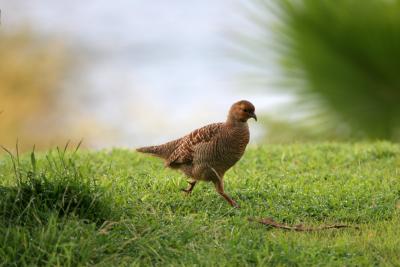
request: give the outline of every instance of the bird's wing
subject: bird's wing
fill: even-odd
[[[197,145],[201,143],[205,143],[210,141],[217,136],[221,129],[223,124],[221,123],[214,123],[195,130],[181,139],[180,143],[170,156],[167,161],[167,165],[188,163],[193,160],[194,148]]]

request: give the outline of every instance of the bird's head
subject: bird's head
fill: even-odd
[[[248,119],[253,118],[257,121],[257,117],[255,113],[255,108],[253,104],[248,101],[244,100],[242,100],[233,104],[230,109],[228,116],[228,120],[233,121],[247,122]]]

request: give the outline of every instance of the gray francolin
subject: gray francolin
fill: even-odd
[[[198,181],[210,181],[214,183],[217,192],[228,201],[231,206],[238,207],[235,201],[230,198],[224,191],[224,185],[223,180],[225,172],[233,166],[242,156],[249,141],[249,128],[246,120],[253,118],[257,120],[254,105],[248,101],[244,100],[232,104],[226,122],[210,124],[201,128],[195,130],[183,137],[161,145],[138,148],[137,151],[150,154],[164,159],[167,167],[181,170],[189,179],[189,188],[181,189],[189,195]]]

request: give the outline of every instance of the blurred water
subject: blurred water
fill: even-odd
[[[45,33],[54,33],[62,37],[80,51],[80,56],[86,59],[85,67],[78,77],[74,77],[69,86],[79,87],[80,93],[72,90],[66,101],[79,101],[79,107],[71,118],[72,123],[80,117],[92,118],[105,126],[98,134],[90,137],[90,143],[96,147],[113,146],[136,146],[146,144],[163,142],[181,135],[204,124],[225,120],[228,108],[235,100],[248,99],[254,103],[258,111],[270,111],[283,103],[290,101],[291,97],[286,95],[272,95],[267,92],[252,90],[239,86],[238,77],[246,67],[226,55],[232,40],[229,36],[230,32],[251,31],[251,27],[244,22],[241,9],[243,2],[228,0],[210,1],[181,0],[121,1],[84,1],[18,0],[8,1],[0,0],[0,6],[2,10],[2,27],[13,27],[26,23],[31,27]],[[250,122],[253,140],[262,135],[262,128]],[[271,63],[271,73],[274,68]]]

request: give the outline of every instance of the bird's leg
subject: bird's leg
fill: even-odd
[[[232,206],[236,208],[239,208],[239,205],[231,198],[224,192],[224,187],[222,178],[217,181],[213,181],[214,184],[217,192]]]
[[[190,186],[186,189],[180,189],[183,191],[187,194],[190,194],[195,186],[197,182],[196,180],[192,181],[188,181],[189,185]]]
[[[236,208],[239,208],[239,205],[231,198],[224,192],[224,185],[223,180],[215,169],[211,167],[212,172],[214,177],[212,180],[215,186],[217,192],[232,206]]]

